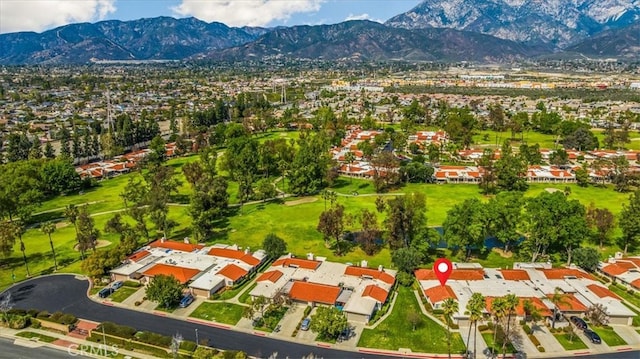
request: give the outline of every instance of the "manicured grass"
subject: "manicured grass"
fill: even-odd
[[[485,332],[481,332],[482,336],[486,343],[489,348],[494,348],[495,352],[502,353],[502,342],[500,342],[500,338],[498,338],[498,346],[495,345],[494,340],[494,335],[493,331],[489,331]],[[511,353],[515,352],[515,349],[511,343],[508,343],[506,347],[506,351],[507,353]]]
[[[250,300],[250,292],[256,287],[257,283],[254,282],[238,299],[240,303],[249,304]]]
[[[117,290],[110,296],[111,300],[111,301],[120,303],[122,302],[138,290],[140,288],[135,288],[125,287],[123,286]]]
[[[91,287],[90,292],[89,290],[90,295],[94,295],[98,293],[98,292],[104,288],[106,287],[104,286],[95,286],[95,285]]]
[[[525,142],[531,145],[532,144],[538,143],[541,148],[554,148],[555,144],[556,136],[543,134],[531,131],[527,131],[527,132],[515,134],[514,139],[511,143],[512,146],[518,146],[522,143]],[[473,145],[491,145],[500,148],[506,139],[511,139],[511,131],[499,132],[488,130],[483,131],[477,131],[473,138]]]
[[[608,327],[602,327],[592,326],[591,329],[598,334],[605,343],[610,346],[627,345],[625,344],[629,344],[617,334],[612,328]]]
[[[57,338],[38,333],[26,331],[24,332],[20,332],[16,334],[16,336],[29,339],[33,338],[37,338],[38,340],[42,342],[51,343],[57,340]]]
[[[414,352],[437,353],[447,353],[447,330],[439,325],[429,318],[421,315],[422,324],[418,325],[415,331],[407,319],[408,313],[412,312],[421,313],[418,303],[411,288],[399,287],[396,301],[391,314],[374,329],[364,329],[361,337],[358,346],[363,347],[396,350],[400,348],[411,348]],[[452,333],[451,340],[451,353],[463,353],[465,348],[459,333]]]
[[[241,318],[245,307],[236,304],[226,303],[218,303],[204,302],[193,311],[190,317],[233,325],[235,325]]]
[[[640,296],[637,294],[631,294],[617,285],[611,285],[610,284],[609,289],[616,294],[626,301],[630,303],[639,308],[640,308]]]
[[[563,347],[566,350],[577,350],[589,348],[587,346],[581,339],[577,334],[574,334],[572,340],[568,333],[563,333],[559,334],[554,334],[554,336]]]

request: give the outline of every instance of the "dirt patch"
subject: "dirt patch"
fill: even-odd
[[[300,199],[292,201],[288,201],[284,203],[287,206],[293,206],[307,203],[311,203],[316,201],[319,199],[315,197],[305,197]]]
[[[492,250],[500,255],[501,257],[506,258],[511,258],[513,255],[513,253],[511,252],[506,253],[503,249],[499,248],[493,248]]]
[[[106,240],[98,240],[96,244],[96,248],[100,248],[108,246],[112,243],[111,242]],[[74,247],[74,250],[78,251],[78,245],[77,243]]]
[[[56,229],[64,228],[70,225],[68,222],[57,222],[56,224],[55,222]]]
[[[552,193],[557,192],[562,190],[555,188],[554,188],[545,188],[545,192],[546,191],[550,193]]]

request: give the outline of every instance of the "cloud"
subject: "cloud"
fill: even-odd
[[[0,33],[20,31],[34,31],[39,32],[54,27],[76,22],[86,22],[104,19],[107,15],[116,11],[115,4],[116,0],[0,0]]]
[[[365,13],[357,15],[351,14],[350,14],[346,17],[344,21],[357,20],[368,20],[376,22],[383,23],[383,20],[371,18],[369,14],[368,13]]]
[[[210,22],[215,21],[221,22],[231,26],[265,26],[275,20],[288,20],[293,14],[305,12],[315,12],[319,10],[321,5],[325,0],[212,0],[208,1],[204,0],[182,0],[181,4],[172,8],[172,11],[179,16],[193,16],[199,19]]]

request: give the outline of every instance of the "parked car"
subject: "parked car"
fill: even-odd
[[[115,291],[113,288],[109,287],[106,287],[99,291],[98,296],[101,298],[106,298],[110,295]]]
[[[194,300],[194,299],[193,295],[189,293],[189,294],[184,295],[180,301],[179,306],[181,308],[185,308],[191,304]]]
[[[123,282],[121,281],[115,281],[117,282],[113,282],[111,286],[114,290],[116,290],[122,287],[123,286]]]
[[[585,336],[593,343],[595,344],[599,344],[601,343],[601,339],[598,334],[591,330],[588,329],[584,331]]]
[[[585,330],[587,329],[587,323],[581,318],[577,316],[572,316],[571,315],[570,320],[578,329]]]
[[[304,331],[305,331],[309,330],[310,324],[310,318],[306,318],[302,321],[300,329]]]

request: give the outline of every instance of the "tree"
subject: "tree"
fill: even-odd
[[[451,316],[459,310],[458,306],[458,302],[451,298],[446,298],[443,303],[442,307],[447,325],[447,330],[448,334],[447,337],[448,353],[450,359],[451,357],[451,324],[452,320]]]
[[[160,135],[156,135],[151,141],[149,145],[150,152],[147,156],[145,160],[150,166],[152,168],[162,165],[166,160],[166,155],[165,142]]]
[[[76,237],[78,236],[78,228],[77,221],[79,213],[79,209],[73,204],[71,204],[66,206],[63,212],[65,217],[68,221],[74,225],[74,226]]]
[[[227,192],[228,184],[226,179],[220,176],[216,176],[208,180],[209,176],[204,176],[205,180],[199,181],[194,186],[190,201],[189,213],[192,218],[192,224],[194,228],[194,233],[197,238],[206,238],[212,233],[217,224],[225,215],[228,207],[229,195]]]
[[[9,256],[13,251],[14,246],[16,241],[16,233],[14,223],[9,221],[0,221],[0,251],[5,258]]]
[[[611,179],[615,186],[615,190],[618,192],[628,192],[631,184],[630,181],[631,177],[629,171],[629,163],[625,156],[619,156],[614,158],[611,162],[613,166],[612,177]]]
[[[290,190],[294,195],[300,195],[314,193],[321,189],[330,165],[331,165],[331,159],[329,155],[329,141],[322,132],[314,135],[308,135],[301,136],[298,142],[299,147],[294,157],[288,173]]]
[[[465,261],[469,260],[472,247],[482,247],[484,243],[484,236],[486,232],[485,225],[485,216],[484,206],[477,198],[470,198],[456,205],[447,212],[447,216],[443,224],[444,237],[449,247],[460,247],[464,252]]]
[[[506,302],[505,297],[497,297],[492,301],[491,306],[491,312],[494,322],[494,333],[493,342],[497,347],[497,339],[498,327],[501,319],[505,317],[507,313],[506,312],[507,303]]]
[[[471,297],[466,306],[466,311],[468,312],[470,325],[467,339],[467,343],[469,343],[471,331],[472,326],[474,329],[474,347],[473,349],[474,357],[477,349],[476,343],[477,343],[477,322],[483,318],[483,311],[485,307],[485,297],[480,293],[474,292]]]
[[[287,245],[285,241],[281,238],[273,233],[269,233],[264,239],[263,242],[262,247],[265,251],[268,258],[274,259],[279,257],[285,254],[287,250]]]
[[[596,208],[592,202],[587,211],[587,224],[593,232],[593,237],[599,245],[600,249],[602,249],[604,244],[608,243],[611,234],[615,226],[615,219],[613,214],[607,208]]]
[[[407,314],[407,322],[409,322],[412,326],[412,330],[415,331],[418,326],[422,323],[422,315],[416,311],[414,310],[410,310]]]
[[[322,233],[325,241],[325,245],[329,245],[329,240],[334,239],[338,250],[338,255],[341,255],[341,246],[338,245],[344,233],[344,206],[339,204],[334,207],[322,212],[319,219],[319,222],[316,229],[321,233]]]
[[[400,178],[398,171],[399,161],[391,151],[381,151],[373,157],[370,163],[373,169],[373,181],[376,192],[381,192],[398,183]]]
[[[88,206],[84,204],[81,208],[78,214],[77,221],[77,225],[78,231],[76,236],[78,249],[81,253],[82,260],[84,259],[85,253],[88,249],[92,249],[95,251],[97,241],[100,234],[99,230],[94,228],[94,220],[90,215],[88,211]]]
[[[494,151],[491,149],[485,149],[482,156],[479,161],[478,165],[484,172],[480,179],[479,186],[481,189],[481,193],[487,195],[494,194],[498,191],[497,184],[497,180],[494,159]]]
[[[619,226],[622,230],[622,234],[619,245],[623,248],[624,255],[626,256],[629,249],[637,247],[640,242],[640,190],[638,190],[630,195],[628,204],[623,204],[622,207],[623,207],[619,217]]]
[[[554,306],[552,322],[552,328],[555,328],[555,324],[558,316],[560,314],[560,310],[559,307],[562,303],[564,305],[568,305],[568,303],[562,291],[559,287],[556,287],[552,296],[550,299]]]
[[[593,150],[599,147],[599,141],[595,134],[585,127],[581,126],[572,133],[564,137],[564,138],[561,142],[564,147],[568,149],[576,149],[580,151],[588,151]]]
[[[505,337],[502,344],[503,359],[506,357],[506,346],[508,342],[510,337],[510,333],[512,314],[515,314],[515,311],[519,303],[519,298],[514,294],[509,294],[504,297],[505,309],[507,313],[507,322],[505,334],[504,333]]]
[[[55,249],[52,240],[52,233],[55,232],[56,227],[55,223],[49,221],[41,225],[41,231],[48,236],[49,241],[52,252],[54,263],[54,271],[57,271],[57,263]]]
[[[396,250],[392,252],[392,260],[393,264],[397,267],[400,272],[411,273],[422,263],[423,257],[422,253],[415,248],[411,247],[404,247]]]
[[[567,152],[563,149],[557,149],[551,153],[549,157],[549,160],[550,164],[558,166],[564,165],[568,163],[569,161],[569,156]]]
[[[364,252],[368,255],[371,255],[375,254],[380,246],[377,243],[381,235],[381,231],[378,225],[376,213],[367,209],[362,209],[358,218],[361,224],[361,230],[358,235],[358,239]]]
[[[522,194],[518,192],[502,192],[489,201],[484,212],[486,216],[486,227],[485,234],[492,235],[503,244],[505,252],[509,252],[512,243],[515,243],[521,236],[518,231],[523,221],[523,212],[524,200]]]
[[[45,158],[49,159],[53,159],[57,156],[55,156],[55,152],[52,145],[50,141],[47,141],[45,145],[44,152],[44,154]]]
[[[512,149],[509,142],[506,140],[502,147],[500,158],[495,162],[496,182],[497,186],[500,190],[511,191],[525,191],[528,187],[525,176],[527,168],[526,163],[522,158],[522,156],[513,154]]]
[[[573,262],[580,267],[588,271],[593,272],[597,269],[600,258],[598,251],[594,248],[586,247],[575,248],[573,255]]]
[[[388,231],[390,249],[395,249],[403,247],[408,247],[414,240],[417,234],[423,229],[426,224],[426,197],[421,193],[410,193],[403,196],[397,196],[392,199],[386,201],[385,209],[387,216],[384,222],[384,226]],[[376,200],[376,208],[383,208],[378,204]]]
[[[26,269],[27,277],[30,277],[30,272],[27,259],[26,252],[26,248],[24,243],[22,237],[26,230],[23,219],[18,219],[20,220],[13,221],[13,230],[20,243],[20,251],[22,252],[23,260]]]
[[[601,326],[609,324],[609,317],[607,313],[607,307],[600,303],[596,303],[591,306],[587,309],[586,315],[589,319],[592,324],[596,326]]]
[[[526,299],[523,303],[523,307],[525,316],[524,318],[525,322],[529,322],[530,321],[534,324],[541,320],[542,320],[542,316],[541,309],[540,309],[534,305],[534,304],[530,299]]]
[[[588,171],[585,168],[581,167],[574,171],[577,184],[581,187],[586,187],[589,185],[590,181],[589,175]]]
[[[317,308],[316,312],[317,313],[311,316],[311,320],[310,329],[319,334],[319,337],[323,339],[336,339],[343,331],[347,329],[349,325],[345,313],[334,306],[328,307],[322,306]]]
[[[182,296],[182,291],[183,287],[179,281],[174,277],[160,274],[161,275],[154,276],[153,278],[146,288],[146,295],[149,300],[159,303],[163,308],[171,308],[179,301]]]
[[[51,195],[55,195],[73,192],[79,190],[83,184],[80,176],[70,161],[58,160],[48,160],[42,166],[42,179],[45,184],[44,189],[47,194]]]

